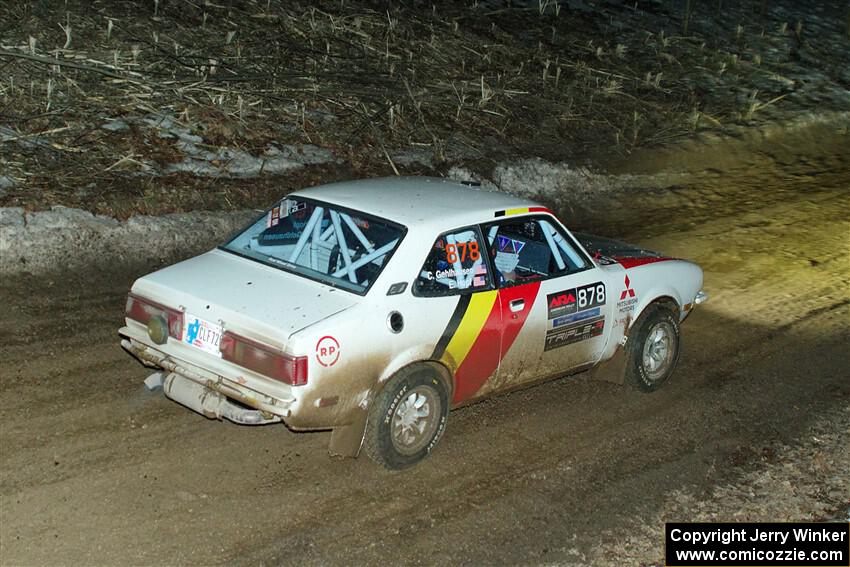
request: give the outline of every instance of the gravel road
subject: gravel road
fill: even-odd
[[[787,139],[709,149],[694,147],[636,159],[645,173],[676,166],[688,181],[670,191],[622,195],[566,221],[575,228],[620,236],[702,264],[711,300],[683,325],[684,352],[677,372],[667,387],[650,396],[581,376],[555,381],[452,412],[446,437],[430,459],[401,474],[378,469],[367,458],[339,460],[326,456],[329,433],[294,434],[281,426],[250,428],[205,419],[142,387],[147,372],[119,347],[117,334],[127,288],[140,271],[77,273],[46,278],[21,277],[1,282],[3,313],[0,324],[0,562],[6,565],[216,563],[249,564],[564,564],[602,561],[594,550],[606,544],[605,563],[633,556],[615,551],[642,519],[650,522],[675,490],[707,495],[718,486],[733,485],[760,464],[762,448],[775,444],[804,445],[813,422],[850,408],[850,162],[846,133],[826,126],[821,133],[789,134]],[[844,507],[849,499],[825,485],[823,509]]]

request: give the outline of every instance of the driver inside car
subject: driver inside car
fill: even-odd
[[[500,285],[509,282],[515,282],[519,279],[523,279],[516,272],[519,261],[520,252],[524,246],[523,242],[501,235],[496,236],[493,259],[497,271],[497,275]]]

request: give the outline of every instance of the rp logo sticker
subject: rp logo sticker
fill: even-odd
[[[333,366],[338,360],[340,356],[340,346],[337,340],[331,336],[323,336],[318,342],[316,346],[316,356],[317,360],[322,366],[327,367]]]

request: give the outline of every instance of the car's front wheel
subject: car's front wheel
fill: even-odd
[[[449,407],[448,387],[436,369],[427,364],[414,364],[401,370],[389,380],[373,401],[369,414],[364,445],[367,454],[375,461],[390,469],[402,469],[411,466],[426,457],[438,443],[445,430]]]
[[[655,391],[665,383],[673,372],[678,361],[680,349],[680,329],[678,320],[674,312],[658,303],[647,307],[632,327],[626,347],[627,353],[626,381],[641,390],[647,392]]]

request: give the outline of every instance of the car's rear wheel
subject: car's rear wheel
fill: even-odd
[[[640,390],[647,392],[655,391],[665,383],[673,372],[678,361],[680,350],[680,330],[678,320],[674,312],[660,304],[649,305],[636,321],[629,334],[629,338],[626,344],[628,363],[626,369],[626,381]]]
[[[443,379],[435,368],[427,364],[415,364],[403,369],[390,379],[374,400],[370,409],[364,446],[368,455],[377,462],[390,469],[402,469],[411,466],[426,457],[438,443],[444,432],[449,408],[448,390]]]

